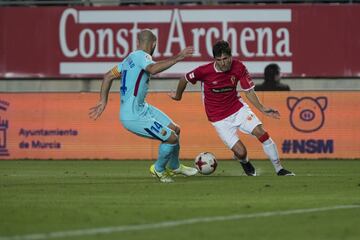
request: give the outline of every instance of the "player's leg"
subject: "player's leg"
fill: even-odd
[[[262,143],[264,152],[268,157],[271,161],[277,173],[282,169],[283,169],[280,163],[279,157],[276,145],[270,137],[268,133],[263,129],[261,121],[257,117],[246,104],[238,113],[238,118],[240,122],[239,129],[243,132],[247,134],[251,134],[256,137]]]
[[[154,172],[161,182],[173,182],[173,180],[169,174],[166,170],[166,166],[172,157],[172,156],[175,150],[176,152],[176,147],[178,144],[178,138],[176,134],[172,131],[169,137],[169,138],[164,141],[159,145],[158,154],[158,158],[155,163],[154,166]]]
[[[175,149],[174,150],[167,164],[168,166],[172,166],[172,169],[176,169],[179,168],[179,153],[180,147],[179,138],[180,128],[176,125],[174,123],[170,122],[169,126],[167,127],[174,131],[175,134],[178,138],[178,140],[176,144],[174,144]],[[155,176],[155,164],[152,164],[149,169],[151,174],[154,176]],[[175,173],[169,171],[167,172],[171,175],[174,175]],[[167,170],[169,170],[168,168]]]
[[[185,175],[186,176],[191,176],[196,174],[197,173],[197,169],[196,168],[188,167],[180,163],[179,159],[180,145],[179,137],[180,133],[180,127],[176,124],[164,113],[160,110],[153,106],[150,106],[151,111],[151,115],[160,122],[167,126],[169,129],[173,130],[177,137],[178,142],[173,145],[174,149],[167,164],[167,166],[172,173]],[[150,172],[152,172],[152,167],[150,167]]]
[[[168,164],[172,169],[176,169],[179,168],[179,153],[180,147],[179,138],[180,128],[174,123],[173,122],[169,116],[168,116],[163,112],[157,108],[151,105],[149,105],[149,112],[150,116],[160,122],[162,124],[166,126],[174,132],[177,137],[177,142],[173,144],[174,151],[173,149],[172,154],[169,159]]]
[[[168,163],[168,168],[171,170],[178,169],[180,166],[181,165],[179,160],[180,146],[180,127],[174,123],[172,122],[168,125],[168,128],[172,129],[174,131],[178,138],[178,141],[176,145],[173,153]]]
[[[280,161],[279,156],[275,142],[271,139],[268,133],[263,129],[262,124],[258,124],[252,131],[251,134],[255,136],[260,142],[262,145],[263,149],[265,153],[271,161],[273,165],[276,172],[280,171],[283,167],[281,165]]]
[[[239,161],[244,171],[247,176],[256,176],[256,171],[254,167],[250,162],[248,158],[247,151],[246,147],[245,146],[241,141],[242,140],[238,140],[234,146],[230,149],[233,151],[234,155],[234,159]]]
[[[247,155],[247,150],[245,146],[239,138],[237,134],[237,114],[233,114],[227,118],[217,122],[212,123],[219,136],[227,147],[233,151],[234,155],[234,159],[239,161],[243,168],[246,175],[251,176],[256,176],[256,172],[255,169],[249,161]]]
[[[154,169],[154,173],[159,177],[160,181],[165,182],[172,182],[173,180],[166,173],[165,168],[173,153],[178,142],[178,138],[174,131],[169,128],[158,121],[148,114],[146,114],[139,119],[133,120],[122,120],[123,126],[128,130],[140,136],[160,140],[161,144],[159,145],[158,158],[155,164]]]
[[[265,153],[271,161],[274,167],[277,174],[277,175],[282,176],[294,176],[295,174],[283,168],[280,162],[280,160],[276,144],[275,143],[269,135],[263,128],[262,124],[258,124],[252,131],[251,134],[253,135],[262,143],[263,149]]]
[[[198,172],[199,171],[195,168],[186,166],[185,165],[180,163],[179,157],[180,149],[180,127],[174,123],[171,123],[167,126],[171,129],[177,134],[178,138],[178,143],[172,156],[170,160],[169,161],[167,166],[170,172],[174,174],[181,174],[185,176],[192,176],[197,174]]]

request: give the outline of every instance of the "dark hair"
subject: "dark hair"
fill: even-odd
[[[215,57],[219,57],[223,54],[230,56],[231,56],[231,49],[228,42],[223,40],[218,40],[213,47],[213,55],[215,59]]]
[[[275,76],[279,74],[280,74],[280,68],[277,64],[273,63],[266,66],[264,72],[264,76],[265,82],[271,82],[275,80]]]

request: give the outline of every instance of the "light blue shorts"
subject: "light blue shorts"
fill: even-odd
[[[149,105],[148,104],[148,108],[145,113],[138,117],[138,119],[130,120],[126,120],[122,119],[121,121],[123,125],[127,130],[140,136],[149,138],[153,139],[157,139],[161,141],[166,141],[170,136],[173,131],[168,127],[172,121],[167,115],[160,110],[153,106]]]

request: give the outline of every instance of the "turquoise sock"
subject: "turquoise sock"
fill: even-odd
[[[168,163],[168,167],[173,170],[176,169],[178,169],[180,167],[179,156],[180,147],[179,143],[175,144],[174,145],[174,150],[172,154]]]
[[[155,163],[155,170],[158,172],[162,172],[164,171],[167,164],[172,156],[177,144],[173,144],[161,143],[159,147],[158,158],[158,159]]]

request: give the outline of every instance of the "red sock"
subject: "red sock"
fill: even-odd
[[[263,135],[258,138],[258,140],[262,143],[263,143],[271,137],[269,135],[266,131]]]

